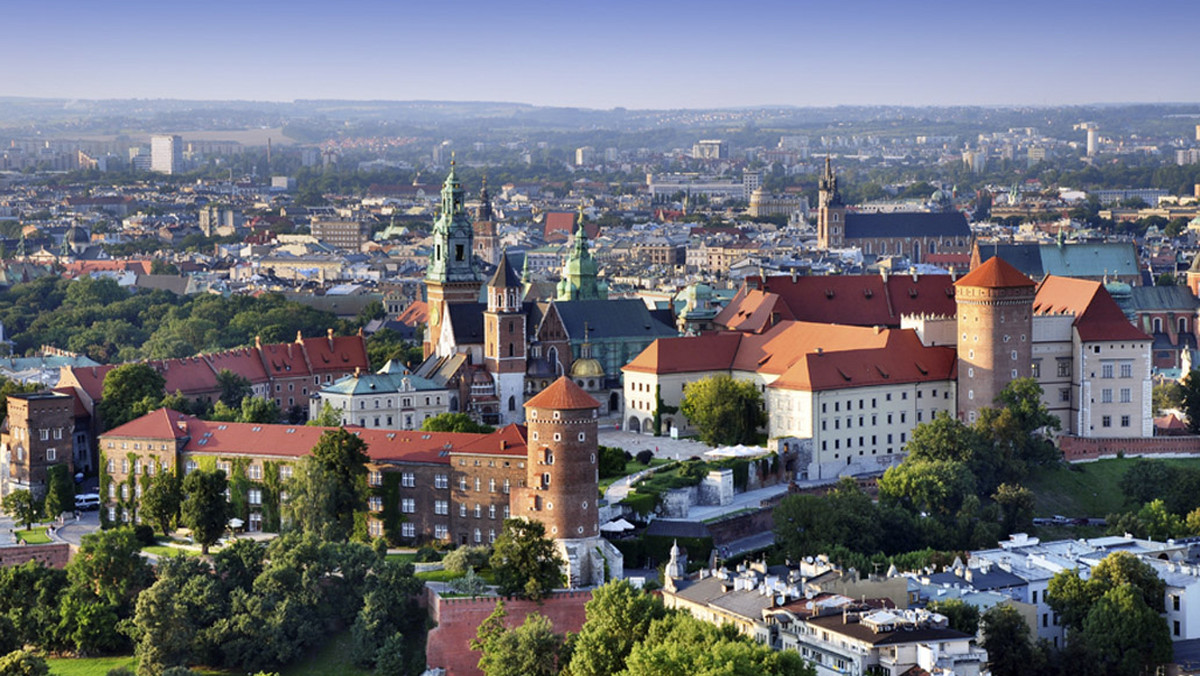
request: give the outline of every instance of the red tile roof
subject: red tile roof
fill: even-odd
[[[107,431],[103,436],[158,439],[181,439],[189,435],[188,429],[191,422],[197,419],[170,409],[161,408]]]
[[[625,366],[622,370],[629,371],[660,374],[681,373],[731,368],[735,356],[743,334],[734,332],[705,334],[696,336],[657,339]]]
[[[806,354],[769,386],[775,388],[815,391],[907,383],[949,380],[955,378],[957,358],[954,347],[925,347],[912,331],[892,331],[886,347],[812,352]]]
[[[957,281],[956,286],[984,288],[1011,288],[1036,286],[1035,282],[1016,268],[999,257],[994,256]]]
[[[333,336],[331,330],[325,338],[303,338],[303,346],[308,358],[309,365],[313,373],[352,371],[357,367],[368,368],[369,362],[366,352],[365,342],[361,336]]]
[[[756,276],[748,278],[746,284],[715,320],[716,324],[744,331],[762,331],[770,324],[776,312],[780,319],[794,319],[807,322],[864,326],[880,326],[899,327],[902,316],[911,315],[952,316],[955,312],[953,283],[949,275],[892,275],[886,278],[875,275],[800,276],[794,279],[787,275],[767,277],[765,281]],[[771,304],[771,296],[778,296],[780,303]],[[756,289],[763,295],[751,293]]]
[[[577,228],[578,213],[569,212],[547,212],[545,216],[543,237],[548,240],[553,232],[561,232],[567,235],[573,235]],[[600,225],[593,221],[585,221],[584,227],[586,235],[591,239],[595,239],[599,235]]]
[[[1082,279],[1048,275],[1040,285],[1034,300],[1034,314],[1049,315],[1067,314],[1076,316],[1073,324],[1082,341],[1088,342],[1119,341],[1150,341],[1150,337],[1131,323],[1118,306],[1101,282]]]
[[[561,376],[558,380],[530,399],[523,405],[527,408],[540,408],[552,410],[575,410],[593,408],[598,408],[600,404],[575,383],[565,376]]]
[[[417,300],[409,304],[396,318],[396,320],[408,326],[416,327],[425,325],[428,321],[428,305],[425,301]]]
[[[516,456],[521,457],[527,455],[527,431],[525,425],[509,424],[488,435],[484,435],[455,447],[452,453]]]

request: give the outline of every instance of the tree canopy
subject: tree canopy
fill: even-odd
[[[761,394],[752,382],[736,380],[724,374],[707,377],[684,385],[684,397],[680,405],[681,411],[698,431],[700,438],[711,446],[755,443],[759,436],[759,429],[766,425],[767,420]]]
[[[360,438],[342,428],[325,431],[308,457],[302,459],[293,478],[288,484],[289,500],[285,507],[293,527],[305,532],[315,533],[330,541],[344,541],[350,538],[355,528],[355,514],[364,510],[367,503],[366,464],[369,460],[366,443]]]
[[[131,363],[118,366],[107,373],[104,379],[101,398],[98,407],[105,429],[112,429],[150,411],[160,402],[164,395],[165,378],[147,363]]]
[[[185,496],[181,505],[181,515],[183,524],[192,531],[193,537],[202,548],[202,553],[207,554],[210,546],[215,543],[226,530],[231,511],[225,495],[229,483],[223,470],[213,470],[195,469],[186,476],[182,483]]]
[[[490,562],[500,594],[510,595],[517,594],[535,600],[540,599],[561,584],[563,579],[562,570],[564,563],[553,541],[546,538],[545,527],[541,522],[516,518],[504,520],[503,529],[493,545],[493,552]]]
[[[421,431],[438,432],[484,433],[495,431],[493,427],[474,421],[467,413],[452,413],[448,412],[438,414],[424,420],[421,426]]]

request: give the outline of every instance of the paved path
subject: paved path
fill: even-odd
[[[67,518],[62,526],[56,530],[55,538],[76,546],[80,545],[83,536],[100,530],[99,510],[80,512],[80,517],[78,521],[71,517]]]
[[[643,450],[650,450],[658,457],[679,460],[685,460],[694,456],[699,457],[712,448],[700,442],[688,439],[672,439],[668,437],[657,437],[614,429],[615,423],[602,420],[599,426],[598,440],[600,445],[618,447],[634,455]]]

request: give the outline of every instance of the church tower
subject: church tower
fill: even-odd
[[[575,235],[573,248],[564,265],[562,278],[557,287],[556,300],[603,300],[607,298],[607,286],[597,280],[598,264],[589,252],[582,207],[580,207]]]
[[[498,233],[485,176],[479,197],[480,205],[477,209],[473,226],[475,242],[475,253],[479,259],[491,265],[499,264],[499,258],[503,255],[498,246]]]
[[[522,307],[523,287],[507,256],[501,256],[500,263],[487,286],[488,302],[484,318],[484,362],[486,370],[492,375],[499,403],[501,424],[520,423],[524,418],[523,400],[524,382],[526,370],[527,318]]]
[[[957,319],[957,406],[959,418],[969,423],[975,422],[980,408],[993,406],[995,398],[1013,379],[1032,376],[1032,315],[1036,286],[1031,279],[999,257],[993,257],[954,283]]]
[[[606,567],[611,576],[620,577],[624,562],[619,551],[600,536],[597,504],[598,490],[598,411],[600,404],[568,378],[561,377],[551,385],[525,403],[527,426],[527,475],[522,504],[514,501],[514,515],[540,521],[545,525],[547,537],[554,539],[567,564],[566,576],[570,587],[598,585],[604,583]]]
[[[846,210],[837,187],[837,178],[832,169],[830,157],[826,156],[824,172],[819,180],[818,215],[818,246],[822,248],[836,248],[843,245],[845,236],[845,220]]]
[[[428,323],[424,343],[425,357],[434,352],[443,328],[446,305],[477,302],[482,279],[473,257],[473,227],[464,205],[464,194],[452,160],[450,171],[442,188],[439,214],[433,225],[433,246],[425,276],[426,298],[428,305]]]

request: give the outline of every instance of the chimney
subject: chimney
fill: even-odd
[[[506,440],[502,439],[500,439],[500,450],[506,450],[507,446],[507,444]]]

